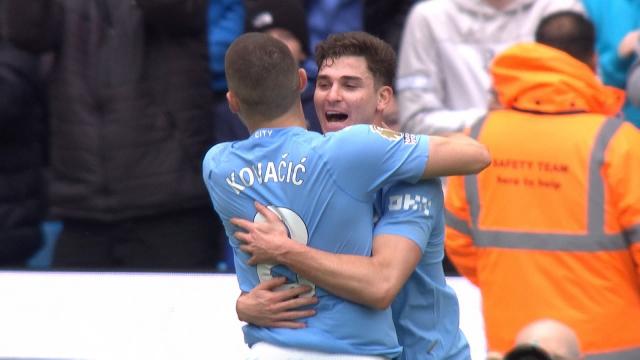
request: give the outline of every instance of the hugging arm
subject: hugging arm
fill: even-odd
[[[468,136],[461,133],[455,133],[446,137],[440,136],[429,136],[429,157],[423,175],[423,179],[443,176],[464,175],[469,175],[478,173],[490,165],[491,159],[489,152],[485,146]]]
[[[310,289],[307,285],[280,291],[274,290],[285,283],[286,278],[282,277],[272,279],[261,283],[252,290],[251,293],[242,293],[236,303],[236,310],[239,320],[247,322],[257,326],[270,327],[295,328],[304,328],[304,323],[295,320],[308,317],[315,315],[314,309],[300,309],[301,307],[313,304],[317,302],[317,298],[313,297],[299,297]]]
[[[300,244],[288,238],[277,216],[263,205],[255,204],[258,211],[266,218],[268,222],[256,223],[240,219],[233,219],[231,223],[248,231],[235,233],[236,238],[242,242],[241,249],[252,254],[249,264],[272,262],[282,264],[287,266],[300,275],[334,294],[354,302],[378,309],[384,309],[388,307],[415,268],[421,257],[422,252],[418,245],[410,240],[398,235],[382,234],[374,237],[372,257],[329,253]]]

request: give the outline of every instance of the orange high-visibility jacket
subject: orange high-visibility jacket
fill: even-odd
[[[449,178],[445,203],[447,212],[446,251],[457,269],[480,288],[489,350],[503,352],[512,347],[516,333],[528,323],[541,318],[555,318],[575,329],[585,353],[603,355],[597,359],[640,359],[640,132],[631,123],[612,118],[620,109],[625,93],[601,84],[589,67],[561,51],[539,44],[521,44],[510,48],[495,58],[491,71],[499,100],[505,109],[491,112],[471,130],[471,135],[487,146],[492,156],[492,165],[476,176]]]

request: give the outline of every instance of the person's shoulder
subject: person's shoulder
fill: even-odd
[[[443,191],[441,181],[439,178],[433,178],[431,179],[422,180],[416,183],[402,182],[398,182],[384,188],[383,191],[384,194],[412,194],[430,196],[439,196],[443,195]]]
[[[219,165],[225,163],[223,160],[226,155],[234,142],[222,142],[224,143],[219,143],[210,148],[206,153],[203,159],[203,169],[219,168]]]
[[[386,140],[391,142],[399,140],[403,138],[403,133],[398,132],[390,129],[380,127],[375,125],[363,124],[355,124],[341,130],[327,134],[326,137],[328,143],[334,145],[342,145],[352,147],[359,147],[368,144],[372,141]]]
[[[359,124],[349,126],[341,130],[325,134],[323,139],[311,145],[318,154],[325,159],[330,166],[336,166],[344,171],[353,171],[355,166],[362,165],[367,159],[371,159],[373,152],[382,150],[381,144],[374,144],[377,140],[372,129],[372,125]]]
[[[613,125],[618,127],[616,134],[613,135],[613,142],[624,146],[635,152],[640,152],[640,146],[637,145],[640,144],[640,129],[633,124],[629,121],[620,119],[607,120],[610,121],[619,123]]]
[[[305,129],[304,131],[300,131],[293,134],[286,139],[292,142],[299,143],[301,147],[313,149],[326,143],[327,136],[319,132]]]
[[[211,157],[222,154],[228,151],[233,142],[223,142],[214,145],[208,150],[205,157]]]
[[[352,137],[355,134],[360,134],[369,136],[372,135],[377,135],[392,141],[398,140],[402,137],[402,133],[394,130],[382,127],[372,124],[355,124],[357,125],[352,125],[342,130],[335,132],[335,134],[347,134]]]
[[[336,142],[343,141],[347,141],[347,140],[365,132],[367,127],[370,125],[364,125],[358,124],[360,125],[352,125],[337,131],[330,132],[323,134],[327,144],[330,144]]]
[[[620,126],[621,130],[630,134],[633,136],[638,136],[640,133],[640,128],[639,128],[630,121],[625,119],[619,119],[621,122]]]

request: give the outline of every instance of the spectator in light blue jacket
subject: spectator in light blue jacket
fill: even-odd
[[[583,0],[588,15],[596,27],[596,48],[599,58],[599,72],[604,83],[624,89],[626,85],[627,78],[631,65],[637,57],[634,48],[638,46],[640,23],[640,1],[634,0],[618,0],[614,1],[604,0]],[[640,108],[633,105],[628,98],[623,109],[625,117],[636,125],[640,127]]]

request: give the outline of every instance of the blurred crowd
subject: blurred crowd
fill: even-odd
[[[446,183],[447,228],[445,269],[448,275],[464,275],[481,288],[490,351],[505,355],[517,342],[518,348],[506,359],[533,359],[540,343],[532,350],[516,341],[515,333],[536,319],[553,318],[569,326],[576,346],[557,359],[572,359],[614,350],[625,354],[600,359],[640,359],[640,134],[640,2],[627,0],[159,0],[0,0],[0,267],[81,270],[233,271],[234,264],[220,220],[213,210],[203,183],[201,163],[205,152],[216,143],[244,139],[250,134],[227,105],[223,55],[233,40],[246,31],[264,32],[285,42],[310,80],[301,97],[309,130],[321,132],[313,101],[316,68],[314,45],[334,32],[365,31],[386,40],[399,54],[394,86],[397,106],[385,116],[389,126],[405,132],[440,135],[463,132],[486,144],[494,157],[492,167],[477,177],[451,178]],[[540,28],[540,20],[563,10],[585,15],[589,24],[569,15]]]

